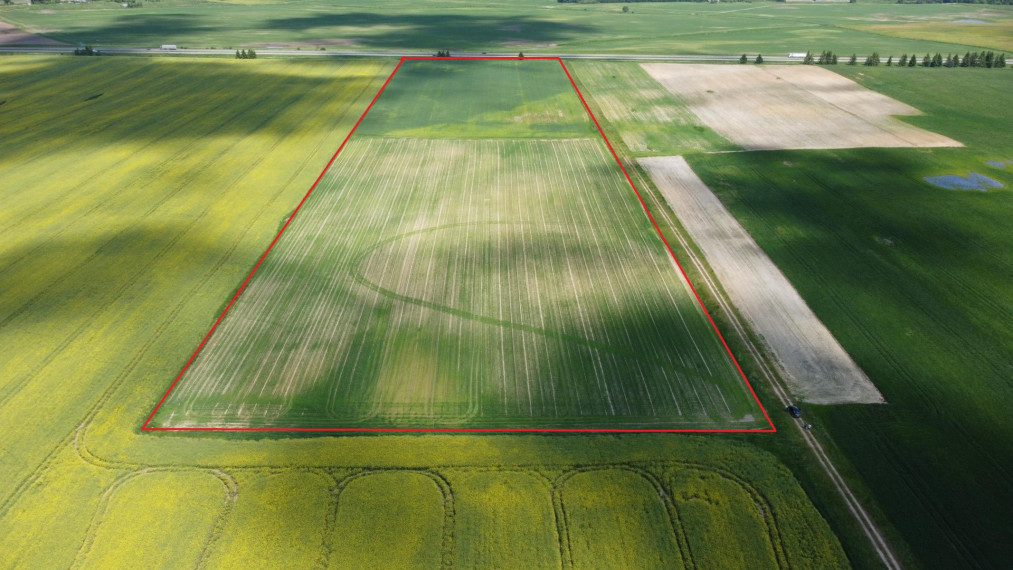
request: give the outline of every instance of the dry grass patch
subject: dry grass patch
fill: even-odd
[[[921,147],[962,146],[960,142],[899,121],[893,115],[915,115],[921,113],[917,109],[865,88],[850,80],[823,68],[808,66],[769,66],[689,65],[652,63],[643,65],[644,69],[673,93],[686,100],[690,108],[705,124],[733,142],[749,150],[813,149],[873,147]]]
[[[646,169],[672,209],[703,252],[731,300],[763,340],[777,360],[794,394],[809,402],[822,404],[883,402],[881,394],[800,296],[791,284],[746,231],[699,178],[682,157],[655,157],[640,159],[640,164]]]
[[[30,46],[53,45],[67,45],[62,42],[32,33],[25,32],[10,24],[0,21],[0,46]]]

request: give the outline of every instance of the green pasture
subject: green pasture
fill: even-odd
[[[884,54],[966,51],[974,47],[1008,49],[1013,8],[1006,6],[944,5],[903,5],[881,2],[860,2],[856,4],[820,4],[764,2],[722,3],[635,3],[623,14],[623,4],[558,4],[552,0],[484,1],[463,3],[450,0],[389,0],[341,5],[323,0],[303,0],[280,3],[165,0],[144,2],[141,8],[120,8],[117,3],[101,2],[0,7],[0,19],[75,45],[81,43],[103,46],[157,46],[168,43],[189,47],[229,48],[283,46],[305,49],[384,49],[413,50],[431,54],[437,50],[505,52],[676,53],[703,54],[785,54],[792,52],[832,50],[841,54],[878,52]],[[958,20],[984,20],[979,33]]]
[[[1013,446],[1007,403],[1013,396],[1010,364],[1013,360],[1013,287],[1013,239],[1009,230],[1013,207],[1013,102],[1009,70],[951,70],[843,67],[837,70],[866,86],[917,107],[926,114],[903,119],[963,142],[966,148],[762,152],[690,156],[690,163],[763,247],[886,397],[886,406],[808,406],[819,428],[830,433],[837,456],[853,464],[889,517],[927,567],[1000,567],[1013,556],[1009,540],[1012,471],[1006,450]],[[945,190],[923,181],[924,176],[965,175],[977,172],[1006,185],[988,192]]]
[[[0,434],[0,566],[15,568],[105,567],[347,567],[356,563],[395,567],[562,565],[591,560],[596,566],[657,559],[677,565],[738,565],[744,558],[756,567],[833,568],[864,560],[862,546],[842,547],[824,516],[834,521],[833,495],[792,472],[751,438],[668,436],[443,436],[275,437],[140,432],[142,422],[285,219],[393,68],[391,62],[297,62],[0,57],[0,194],[6,206],[0,210],[0,303]],[[732,549],[706,550],[701,544],[736,544]]]
[[[597,132],[559,62],[552,60],[491,61],[487,60],[466,60],[447,62],[428,60],[406,60],[357,130],[355,134],[393,137],[505,139],[538,138],[569,138],[595,136]]]

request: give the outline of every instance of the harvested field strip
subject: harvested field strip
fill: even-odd
[[[640,164],[648,171],[658,188],[689,234],[699,246],[734,304],[773,353],[793,393],[807,402],[824,404],[839,403],[878,403],[883,401],[881,394],[806,304],[791,284],[744,229],[697,176],[682,157],[640,158]]]
[[[918,114],[916,109],[867,89],[827,69],[813,66],[729,66],[725,65],[648,63],[641,66],[653,77],[673,93],[683,98],[701,121],[729,140],[748,150],[854,148],[865,147],[923,147],[962,146],[958,141],[900,122],[891,115]]]
[[[408,421],[408,425],[517,426],[599,425],[762,426],[762,414],[685,283],[681,279],[603,145],[592,139],[553,141],[440,141],[363,137],[350,142],[157,415],[154,426],[212,426],[287,425],[328,428],[364,422]]]

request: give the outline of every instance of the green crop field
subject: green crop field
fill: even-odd
[[[153,426],[418,427],[768,428],[767,420],[581,104],[562,67],[555,61],[407,61],[314,191],[153,420]],[[543,139],[543,132],[581,138]]]
[[[432,53],[439,49],[510,52],[554,52],[736,54],[745,52],[784,55],[790,52],[832,50],[842,54],[859,53],[963,52],[973,48],[1011,49],[1009,30],[1013,9],[1008,6],[911,5],[862,1],[855,4],[818,4],[771,2],[726,3],[634,3],[625,14],[621,4],[559,4],[552,0],[487,0],[464,2],[452,0],[378,0],[366,3],[339,4],[322,0],[298,0],[285,2],[188,0],[145,1],[140,8],[123,9],[109,3],[61,4],[0,7],[0,18],[71,44],[86,43],[101,46],[158,46],[167,42],[187,47],[254,47],[285,46],[306,49],[410,49]]]
[[[391,70],[394,62],[223,61],[182,59],[3,57],[0,65],[0,159],[2,296],[0,426],[0,566],[14,568],[109,567],[386,567],[565,566],[625,567],[638,563],[686,567],[723,566],[835,568],[866,559],[861,545],[844,549],[830,525],[840,525],[824,491],[802,471],[803,485],[781,461],[748,438],[656,435],[623,436],[467,435],[305,437],[141,432],[140,425],[182,365]],[[570,145],[557,139],[510,143]]]
[[[806,443],[818,442],[904,567],[1004,568],[1013,557],[1009,402],[1013,355],[1013,250],[1008,228],[1013,212],[1013,75],[1010,70],[843,66],[849,56],[1013,51],[1013,7],[958,4],[723,2],[561,4],[551,0],[385,0],[352,3],[323,0],[150,0],[128,9],[115,2],[23,4],[0,5],[0,45],[25,36],[6,23],[74,45],[254,49],[265,56],[274,45],[321,57],[262,56],[259,60],[0,55],[0,568],[478,567],[879,568],[873,542]],[[432,54],[438,49],[506,54],[757,54],[834,50],[843,62],[831,70],[925,112],[902,120],[962,142],[966,147],[739,152],[633,61],[566,60],[573,76],[779,430],[774,434],[363,434],[141,430],[145,420],[395,66],[395,58],[343,57],[339,50]],[[155,426],[577,427],[762,428],[767,426],[556,62],[407,62],[398,73],[208,346],[151,423]],[[774,360],[722,292],[723,288],[635,157],[682,155],[778,266],[886,398],[885,405],[802,405],[809,432],[796,429],[767,378]],[[976,174],[1004,185],[987,191],[945,190],[925,180]]]
[[[940,75],[930,69],[846,68],[839,70],[864,85],[908,103],[926,112],[904,120],[964,142],[966,148],[805,151],[692,156],[689,161],[760,243],[886,397],[887,406],[810,406],[846,457],[869,484],[875,496],[929,567],[1002,567],[1013,555],[1008,535],[1013,523],[1010,510],[996,506],[1013,504],[1012,477],[1007,449],[1013,448],[1013,430],[1008,419],[1008,403],[1013,397],[1010,379],[1013,356],[1013,287],[1013,238],[1009,230],[1013,207],[1013,75],[1007,70],[960,70]],[[946,190],[929,184],[923,177],[946,175],[966,176],[974,171],[1005,185],[987,192]]]

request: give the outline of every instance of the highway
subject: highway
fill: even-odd
[[[568,59],[621,60],[688,62],[737,62],[742,55],[655,54],[625,54],[530,52],[525,55],[536,57],[556,57]],[[393,58],[435,55],[429,51],[395,50],[296,49],[279,47],[256,48],[258,57],[389,57]],[[185,56],[234,56],[236,49],[219,49],[191,48],[171,50],[164,50],[157,47],[108,47],[96,46],[96,51],[103,55],[143,55],[176,57]],[[41,54],[68,54],[74,51],[74,46],[34,46],[30,47],[0,46],[0,53]],[[518,52],[451,52],[452,57],[516,57]],[[801,62],[801,57],[790,58],[785,55],[764,55],[764,61],[768,63],[778,63]],[[749,59],[751,63],[756,54],[750,54]]]

